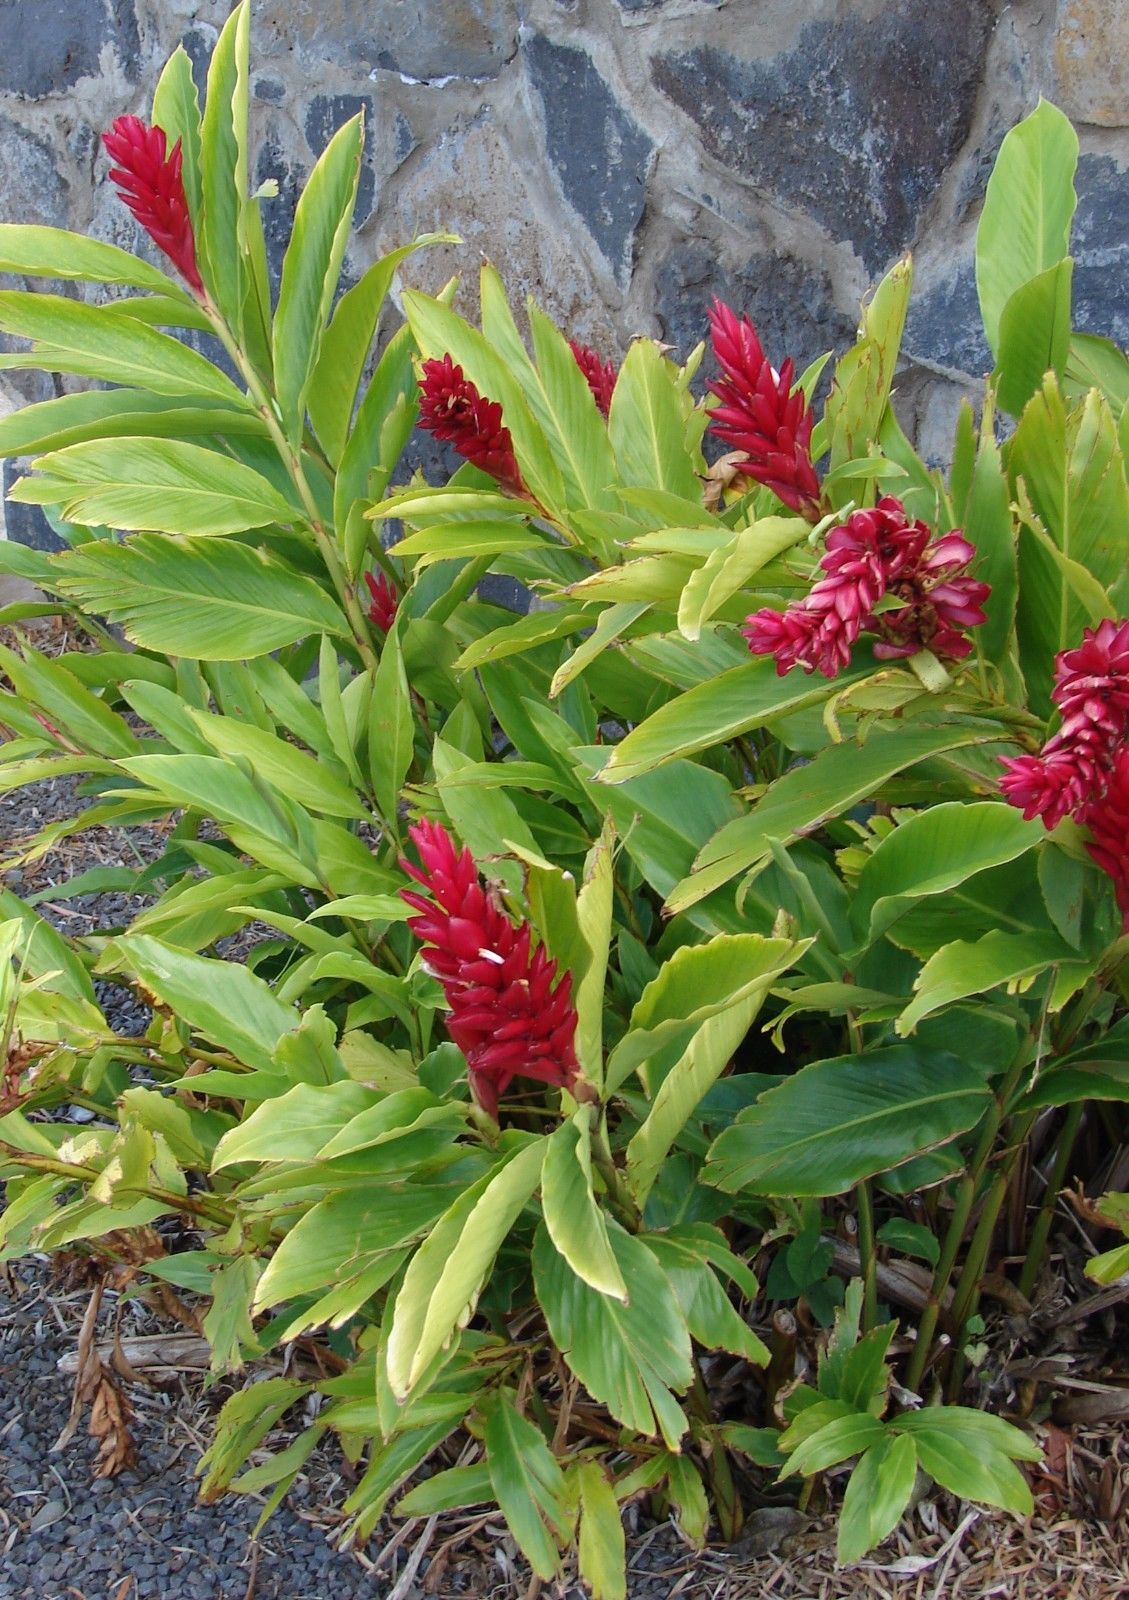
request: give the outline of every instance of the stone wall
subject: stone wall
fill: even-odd
[[[614,356],[635,333],[658,335],[684,354],[704,333],[706,300],[715,292],[752,315],[771,353],[805,360],[851,340],[859,299],[901,252],[915,251],[916,288],[899,388],[903,415],[927,455],[945,456],[958,403],[989,366],[977,316],[971,246],[985,183],[1002,135],[1045,94],[1073,118],[1081,136],[1075,287],[1077,326],[1129,343],[1129,33],[1124,0],[619,0],[252,0],[252,75],[256,181],[276,177],[281,191],[264,212],[276,266],[300,183],[336,126],[363,106],[369,130],[350,271],[418,231],[449,227],[466,241],[413,259],[404,277],[429,289],[462,272],[464,309],[472,312],[478,259],[493,259],[516,296],[529,291],[566,329]],[[133,244],[133,224],[108,187],[97,135],[122,110],[145,115],[161,63],[182,38],[201,74],[227,5],[187,0],[0,0],[0,215],[69,227]],[[13,374],[1,381],[9,402],[52,394],[53,379]]]

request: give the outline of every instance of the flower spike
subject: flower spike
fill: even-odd
[[[370,603],[367,614],[369,621],[386,635],[392,626],[397,612],[399,597],[395,586],[386,574],[382,571],[377,574],[366,572],[364,576],[370,597]]]
[[[121,198],[144,229],[174,265],[198,297],[203,295],[204,287],[197,264],[195,241],[183,180],[181,141],[169,153],[164,129],[144,124],[137,116],[125,115],[116,118],[110,130],[102,134],[103,145],[116,164],[110,174]]]
[[[483,396],[446,353],[441,360],[429,360],[422,363],[420,425],[443,441],[451,443],[459,453],[516,495],[525,497],[526,491],[517,462],[510,433],[503,423],[501,405]]]
[[[708,313],[713,351],[724,376],[706,386],[722,402],[711,411],[709,429],[730,446],[745,452],[748,459],[738,468],[746,476],[771,489],[783,503],[813,523],[820,519],[820,486],[811,459],[810,446],[814,415],[801,389],[793,389],[794,364],[789,357],[778,373],[769,362],[748,316],[739,317],[716,297]]]
[[[458,848],[442,825],[423,820],[408,830],[420,856],[420,867],[401,861],[403,868],[427,893],[401,890],[402,898],[419,913],[407,924],[426,947],[425,966],[439,979],[448,1002],[447,1032],[467,1058],[472,1095],[480,1107],[496,1119],[499,1101],[516,1075],[572,1089],[580,1072],[574,1048],[577,1014],[571,998],[571,973],[557,974],[557,962],[540,946],[533,950],[529,922],[516,926],[482,883],[470,850]]]
[[[596,351],[576,341],[570,340],[569,345],[575,360],[584,376],[599,410],[605,418],[609,415],[611,402],[618,375],[614,364],[610,361],[604,362]]]

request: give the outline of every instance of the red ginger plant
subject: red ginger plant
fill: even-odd
[[[927,524],[909,520],[900,500],[887,495],[871,510],[856,511],[829,532],[820,565],[824,575],[802,600],[781,613],[766,607],[747,618],[743,631],[752,653],[774,655],[780,676],[797,664],[832,678],[849,663],[852,645],[864,630],[879,634],[874,653],[880,659],[904,658],[927,648],[946,659],[963,660],[973,646],[960,630],[986,621],[982,607],[991,588],[962,571],[975,556],[974,546],[956,530],[933,541]],[[901,600],[903,605],[875,614],[874,607],[887,595]]]
[[[148,126],[135,116],[125,115],[116,118],[110,130],[102,134],[103,145],[116,164],[109,174],[121,198],[150,237],[168,257],[197,296],[203,297],[204,287],[197,263],[194,233],[183,181],[181,140],[168,152],[166,132],[158,126]]]
[[[401,890],[402,898],[419,913],[407,925],[425,946],[424,965],[440,981],[450,1008],[446,1030],[467,1059],[471,1091],[478,1106],[496,1119],[500,1099],[517,1075],[575,1091],[580,1070],[573,1045],[578,1018],[571,997],[571,972],[558,975],[557,964],[540,944],[533,950],[530,923],[514,924],[481,879],[469,848],[459,850],[443,826],[424,819],[408,831],[420,855],[420,867],[402,860],[403,869],[428,892]]]
[[[515,495],[526,496],[526,490],[514,452],[511,434],[503,422],[501,405],[481,395],[473,382],[465,378],[461,367],[446,353],[441,359],[422,362],[420,381],[420,425],[441,440],[452,444],[456,451]]]
[[[820,519],[820,485],[812,463],[810,445],[815,416],[801,388],[793,389],[794,363],[789,357],[778,372],[771,366],[749,317],[739,317],[716,297],[709,311],[712,347],[723,376],[707,385],[721,403],[710,412],[710,430],[735,449],[746,452],[746,462],[736,464],[736,471],[771,489],[783,503],[813,523]]]

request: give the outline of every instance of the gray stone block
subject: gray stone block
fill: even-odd
[[[524,52],[531,80],[542,104],[548,157],[567,201],[582,218],[621,283],[630,279],[635,235],[645,208],[647,179],[654,148],[651,139],[616,99],[586,52],[536,36],[527,41]]]
[[[24,0],[0,0],[0,89],[29,98],[38,98],[64,90],[99,71],[102,46],[112,44],[129,77],[136,80],[139,64],[140,44],[137,22],[130,0]]]
[[[269,0],[257,14],[257,20],[303,48],[310,64],[318,57],[366,74],[381,69],[421,81],[451,78],[483,79],[495,76],[517,51],[518,9],[508,0],[443,0],[440,5],[414,0]]]
[[[954,0],[944,8],[922,6],[915,0],[899,0],[869,20],[857,15],[806,25],[793,47],[766,61],[747,61],[708,45],[658,56],[651,67],[656,85],[698,125],[706,151],[741,176],[822,224],[833,238],[849,240],[870,271],[875,272],[911,243],[949,165],[968,136],[993,16],[987,0]]]
[[[1077,330],[1107,336],[1123,347],[1129,346],[1129,168],[1119,168],[1109,156],[1083,155],[1079,161],[1076,183],[1079,198],[1072,235],[1072,249],[1075,259],[1073,286],[1074,325]]]

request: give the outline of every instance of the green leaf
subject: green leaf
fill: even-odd
[[[633,341],[618,375],[608,419],[608,433],[623,484],[663,490],[699,503],[702,488],[685,441],[683,403],[678,386],[676,369],[664,359],[655,341],[641,337]]]
[[[606,821],[599,838],[594,842],[585,862],[584,879],[576,901],[577,926],[585,947],[585,958],[578,973],[574,975],[573,1001],[577,1012],[576,1051],[583,1073],[599,1087],[603,1082],[604,1063],[603,1040],[603,1017],[606,977],[612,929],[614,886],[613,854],[615,835],[611,821]]]
[[[419,1484],[398,1501],[394,1509],[397,1515],[425,1517],[482,1504],[492,1504],[495,1497],[489,1466],[484,1461],[469,1466],[449,1468],[436,1473]]]
[[[638,1067],[687,1031],[755,995],[761,995],[766,977],[772,977],[787,967],[786,954],[796,948],[787,940],[767,940],[760,934],[721,934],[703,944],[682,946],[667,960],[646,987],[633,1009],[627,1031],[609,1058],[605,1089],[611,1094]]]
[[[780,1448],[788,1453],[787,1464],[780,1477],[798,1474],[809,1478],[869,1449],[884,1439],[884,1427],[881,1421],[866,1412],[852,1412],[847,1415],[838,1417],[809,1434],[793,1447],[790,1428],[780,1439]]]
[[[999,355],[1002,317],[1007,304],[1018,288],[1061,261],[1067,254],[1076,198],[1073,183],[1078,154],[1078,138],[1066,116],[1049,102],[1041,99],[1036,109],[1005,136],[988,184],[976,238],[976,280],[986,337],[994,355]]]
[[[697,1242],[691,1230],[676,1229],[663,1233],[644,1234],[643,1239],[662,1267],[676,1294],[692,1337],[706,1350],[725,1350],[757,1365],[767,1365],[770,1358],[767,1348],[733,1306],[709,1262],[703,1258],[696,1247]]]
[[[298,1083],[286,1093],[264,1102],[219,1141],[212,1162],[212,1172],[243,1162],[311,1161],[328,1142],[359,1114],[372,1106],[376,1097],[371,1090],[348,1080],[327,1084]]]
[[[776,781],[746,815],[726,825],[698,854],[692,871],[667,898],[667,910],[673,914],[686,909],[739,873],[758,867],[771,857],[773,841],[786,842],[810,831],[878,792],[883,784],[921,760],[998,737],[985,729],[954,723],[937,726],[911,725],[873,734],[863,746],[849,740],[822,750],[808,763],[793,768]]]
[[[461,242],[455,234],[429,232],[385,255],[367,269],[359,281],[341,297],[322,339],[307,396],[307,406],[313,427],[332,464],[339,464],[348,440],[358,388],[383,306],[398,267],[416,251],[434,244]]]
[[[763,518],[734,533],[729,541],[715,549],[689,579],[678,602],[678,628],[685,638],[696,642],[702,629],[731,597],[746,586],[750,578],[770,562],[804,538],[810,530],[809,525],[800,518],[781,516]]]
[[[250,1315],[250,1306],[261,1266],[252,1255],[242,1255],[212,1274],[211,1289],[213,1303],[203,1322],[203,1330],[212,1348],[210,1367],[213,1373],[230,1373],[242,1370],[244,1363],[244,1349],[257,1350],[257,1342]]]
[[[0,225],[0,272],[35,277],[119,284],[148,289],[160,294],[180,294],[172,280],[156,267],[109,243],[53,227],[6,223]]]
[[[620,1509],[615,1492],[602,1466],[595,1460],[580,1460],[575,1469],[580,1505],[578,1548],[579,1575],[591,1591],[594,1600],[627,1600],[625,1537]]]
[[[510,1394],[504,1391],[494,1396],[486,1411],[483,1439],[494,1494],[512,1534],[536,1574],[543,1580],[551,1581],[560,1569],[559,1547],[571,1539],[574,1520],[563,1474],[538,1427],[518,1414]]]
[[[353,788],[326,763],[302,752],[292,744],[272,733],[230,716],[219,716],[189,708],[189,715],[209,746],[221,754],[248,762],[258,778],[276,787],[292,801],[310,810],[334,817],[365,820],[369,815]]]
[[[895,1024],[899,1034],[908,1036],[922,1019],[955,1000],[971,995],[985,993],[1001,984],[1008,984],[1033,976],[1053,965],[1078,963],[1078,953],[1053,932],[1012,933],[994,929],[977,940],[957,940],[939,949],[925,964],[914,983],[914,997]]]
[[[538,1139],[511,1154],[463,1193],[444,1214],[411,1260],[397,1298],[387,1353],[388,1378],[394,1393],[405,1399],[433,1359],[471,1315],[501,1245],[540,1181],[545,1142]]]
[[[95,307],[52,295],[0,290],[0,331],[35,342],[27,355],[7,355],[0,359],[0,367],[37,367],[124,384],[162,395],[215,400],[247,410],[251,403],[221,371],[187,345],[109,307]]]
[[[191,59],[182,44],[173,52],[162,71],[155,90],[152,105],[152,123],[165,131],[170,151],[179,140],[181,147],[182,173],[190,216],[194,222],[199,218],[201,209],[200,166],[200,137],[201,117],[198,94],[193,74]]]
[[[392,833],[398,832],[399,796],[413,759],[415,722],[403,660],[399,628],[394,627],[386,636],[374,678],[368,734],[368,757],[374,792],[382,816]]]
[[[1040,821],[1026,822],[1014,807],[994,801],[966,803],[950,802],[932,806],[905,819],[880,842],[860,873],[852,906],[852,918],[869,945],[874,942],[922,898],[945,893],[979,872],[1012,860],[1041,843],[1047,835]]]
[[[528,312],[537,364],[525,385],[525,393],[552,447],[564,481],[566,504],[584,509],[614,506],[615,461],[607,432],[585,379],[563,335],[530,298]],[[493,268],[483,267],[483,288]],[[484,293],[484,329],[487,299]]]
[[[607,1222],[593,1194],[590,1139],[591,1108],[582,1107],[571,1121],[562,1124],[550,1138],[546,1147],[542,1183],[542,1207],[546,1226],[553,1243],[575,1273],[593,1289],[627,1304],[628,1292],[608,1239]]]
[[[865,1451],[855,1468],[848,1483],[839,1519],[837,1557],[841,1566],[858,1560],[887,1536],[897,1524],[906,1508],[913,1490],[917,1472],[917,1451],[911,1436],[903,1435],[882,1439]]]
[[[403,1183],[397,1190],[395,1206],[389,1205],[389,1183],[376,1176],[360,1188],[337,1191],[305,1210],[278,1246],[257,1286],[255,1305],[257,1310],[305,1295],[317,1293],[348,1275],[356,1278],[384,1258],[390,1277],[402,1260],[402,1249],[421,1235],[450,1203],[450,1189]]]
[[[139,389],[89,390],[18,409],[0,420],[0,456],[34,455],[46,450],[58,450],[91,439],[155,436],[179,437],[188,434],[265,435],[265,424],[255,413],[226,407],[186,405],[181,398],[151,394]]]
[[[554,1342],[584,1387],[624,1425],[650,1435],[660,1431],[669,1448],[676,1449],[687,1423],[670,1390],[685,1391],[692,1379],[691,1347],[688,1330],[669,1283],[650,1251],[641,1241],[611,1223],[608,1236],[629,1294],[627,1305],[594,1290],[577,1277],[553,1245],[545,1226],[538,1230],[533,1249],[534,1284]]]
[[[249,4],[242,0],[226,21],[210,59],[201,129],[200,156],[201,211],[197,233],[201,270],[230,326],[238,333],[242,327],[246,282],[246,265],[241,246],[244,238],[243,214],[248,188],[247,120],[248,99]]]
[[[991,412],[985,409],[966,507],[958,513],[964,520],[964,533],[976,548],[975,571],[977,578],[990,584],[991,591],[984,605],[987,621],[973,632],[977,649],[988,660],[998,665],[1008,657],[1014,627],[1018,586],[1015,526],[1012,519],[1009,487],[995,439]]]
[[[945,1143],[974,1126],[986,1108],[991,1092],[977,1071],[949,1053],[904,1045],[812,1063],[761,1096],[712,1144],[703,1178],[730,1193],[742,1188],[755,1194],[821,1197],[846,1192],[859,1181]]]
[[[224,454],[179,440],[117,437],[112,443],[97,441],[76,444],[35,460],[33,469],[60,480],[48,503],[59,503],[65,520],[87,526],[107,525],[129,531],[154,531],[194,536],[231,534],[277,522],[294,523],[299,515],[262,475]],[[21,486],[35,491],[39,479],[22,479],[10,497],[22,500]]]
[[[111,622],[120,623],[131,642],[144,648],[202,660],[241,660],[275,650],[315,632],[347,637],[348,627],[342,612],[318,584],[262,551],[229,541],[210,543],[205,551],[199,544],[157,535],[142,535],[123,544],[96,541],[55,558],[52,586]]]
[[[610,784],[625,782],[677,758],[720,744],[776,719],[821,703],[852,683],[871,675],[875,664],[861,651],[859,663],[841,673],[834,683],[812,681],[806,674],[794,673],[778,678],[773,660],[764,657],[739,665],[666,703],[637,726],[615,748],[598,781]]]
[[[306,398],[318,357],[324,328],[337,286],[354,208],[364,139],[363,118],[357,114],[336,132],[315,166],[297,205],[291,237],[283,263],[278,304],[274,323],[273,350],[277,397],[291,441],[299,441],[305,417]]]
[[[1071,294],[1073,261],[1068,257],[1017,287],[1006,303],[1000,319],[996,394],[1001,409],[1017,417],[1031,396],[1041,387],[1048,370],[1061,379],[1068,359],[1071,335]]]
[[[942,1486],[960,1498],[978,1501],[1023,1515],[1030,1515],[1034,1507],[1030,1488],[1009,1457],[1038,1461],[1042,1454],[1019,1431],[1000,1420],[959,1406],[927,1407],[898,1417],[892,1426],[898,1433],[912,1436],[920,1466]],[[987,1428],[973,1418],[996,1423],[1003,1434]]]
[[[762,1004],[769,987],[805,947],[785,940],[763,940],[749,965],[745,982],[725,1007],[715,1011],[697,1029],[679,1058],[661,1082],[647,1117],[627,1146],[627,1179],[638,1204],[643,1205],[674,1142],[707,1091],[730,1064]]]
[[[112,945],[143,985],[192,1029],[229,1052],[241,1063],[268,1073],[276,1073],[275,1054],[279,1040],[297,1024],[297,1013],[280,1002],[266,984],[247,968],[236,963],[199,957],[147,935],[122,935]]]
[[[118,758],[135,754],[143,747],[124,721],[57,661],[31,651],[24,658],[0,644],[0,667],[17,692],[28,704],[44,714],[85,751],[107,758]]]

